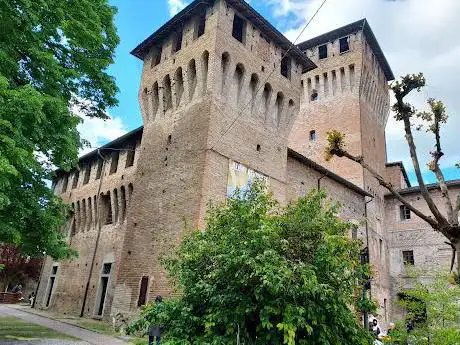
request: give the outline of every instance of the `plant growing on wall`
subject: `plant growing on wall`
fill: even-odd
[[[55,258],[67,257],[70,253],[63,234],[59,232],[65,221],[65,207],[47,185],[46,181],[52,179],[55,167],[67,169],[75,165],[81,143],[77,127],[80,117],[72,113],[70,109],[79,109],[81,114],[92,117],[107,118],[106,109],[116,104],[115,96],[117,89],[113,78],[106,73],[106,69],[113,62],[114,50],[119,41],[113,22],[115,9],[109,5],[107,0],[82,0],[76,1],[54,0],[0,0],[0,241],[19,247],[24,254],[35,256],[49,255]]]
[[[454,195],[449,189],[439,163],[444,154],[442,150],[440,129],[448,120],[447,110],[442,102],[431,98],[427,100],[430,110],[426,112],[419,112],[409,103],[405,101],[405,97],[415,90],[420,91],[425,85],[425,79],[422,73],[406,75],[391,85],[391,89],[397,102],[391,107],[395,114],[395,120],[403,122],[405,134],[420,191],[431,213],[425,213],[416,208],[405,198],[401,195],[395,187],[366,162],[366,157],[353,155],[346,150],[345,135],[339,131],[335,130],[328,132],[328,145],[325,151],[326,159],[330,160],[334,156],[345,157],[359,164],[378,180],[380,185],[385,188],[412,212],[430,225],[434,231],[439,232],[445,236],[453,250],[451,270],[454,266],[455,258],[457,252],[457,279],[460,279],[460,225],[459,221],[460,205],[460,194]],[[433,134],[435,143],[428,167],[435,175],[441,192],[443,211],[440,210],[440,206],[435,203],[427,188],[423,178],[413,135],[413,128],[419,130],[424,129]],[[415,120],[420,120],[423,124],[415,127]]]
[[[162,344],[239,344],[281,344],[367,344],[368,332],[359,326],[359,320],[350,308],[355,301],[354,291],[358,277],[366,274],[359,260],[361,242],[350,239],[349,233],[355,225],[338,218],[339,206],[327,200],[325,193],[314,191],[285,207],[280,207],[265,190],[261,183],[254,183],[250,189],[218,206],[209,206],[206,227],[202,231],[196,230],[186,235],[181,243],[165,261],[166,267],[180,297],[168,299],[161,303],[147,305],[136,322],[129,327],[128,332],[143,331],[152,323],[161,324],[164,330]]]

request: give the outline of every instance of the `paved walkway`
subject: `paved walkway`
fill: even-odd
[[[0,303],[0,316],[12,316],[23,320],[27,322],[38,324],[68,335],[81,339],[84,341],[55,340],[52,341],[48,340],[34,342],[28,341],[27,343],[23,342],[0,342],[0,344],[17,345],[29,344],[40,345],[85,345],[89,344],[96,345],[128,345],[123,340],[94,332],[69,324],[26,312],[16,308],[14,306],[2,305]]]

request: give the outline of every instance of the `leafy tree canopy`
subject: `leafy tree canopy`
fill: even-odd
[[[403,344],[408,343],[416,345],[455,345],[460,343],[460,287],[456,282],[452,275],[441,273],[433,275],[434,278],[424,283],[421,279],[415,279],[413,288],[405,290],[400,302],[402,306],[406,311],[406,317],[399,325],[386,342],[388,344]],[[420,272],[411,272],[412,278],[417,278]],[[411,327],[405,327],[409,324]]]
[[[360,328],[356,315],[350,308],[354,302],[354,291],[357,276],[361,274],[359,259],[360,242],[349,239],[349,233],[353,225],[337,218],[338,205],[328,202],[324,192],[314,192],[285,207],[279,207],[260,185],[256,184],[247,192],[220,205],[209,207],[206,228],[202,231],[196,230],[186,236],[171,256],[164,261],[173,282],[181,297],[167,299],[163,302],[149,305],[144,309],[138,321],[131,325],[127,332],[143,331],[151,323],[163,325],[164,329],[162,340],[165,344],[235,344],[239,328],[241,344],[367,344],[368,332]]]
[[[113,61],[114,50],[119,41],[113,22],[115,11],[106,0],[0,0],[0,241],[18,246],[24,254],[38,256],[46,254],[56,258],[68,256],[70,252],[59,230],[64,223],[65,209],[62,203],[47,186],[45,181],[51,178],[53,167],[68,169],[75,164],[81,143],[76,127],[80,120],[70,109],[77,109],[86,116],[106,118],[106,109],[116,104],[115,96],[117,89],[113,78],[106,73],[106,69]]]

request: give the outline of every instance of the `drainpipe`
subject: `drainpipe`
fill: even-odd
[[[102,184],[105,173],[105,167],[106,161],[105,157],[101,154],[98,148],[97,153],[103,161],[102,168],[102,172],[98,188],[97,197],[97,210],[96,215],[98,219],[98,231],[95,245],[94,249],[88,278],[83,299],[81,312],[80,313],[80,317],[84,317],[84,311],[88,294],[90,282],[92,277],[96,256],[100,238],[102,225],[101,216],[101,195],[100,197],[101,192]]]
[[[366,243],[368,259],[368,260],[370,264],[370,255],[369,244],[369,240],[368,217],[367,207],[368,203],[369,203],[375,199],[372,195],[370,199],[364,203],[364,209],[365,223],[366,239]],[[364,310],[363,317],[364,325],[364,329],[368,330],[369,329],[368,318],[368,312]],[[366,296],[366,286],[364,286],[363,289],[363,300]],[[371,289],[369,286],[369,298],[371,298]]]
[[[318,191],[320,190],[321,186],[321,180],[327,176],[327,173],[324,173],[322,176],[317,179],[317,187]]]

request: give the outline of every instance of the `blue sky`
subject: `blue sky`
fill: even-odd
[[[432,11],[432,0],[328,0],[317,16],[302,36],[301,41],[362,18],[367,18],[395,74],[399,75],[423,71],[428,81],[428,87],[419,95],[414,96],[412,100],[418,108],[422,108],[427,97],[438,97],[445,101],[451,116],[449,124],[443,132],[444,148],[447,157],[444,161],[445,174],[448,179],[460,178],[460,170],[453,167],[454,163],[460,161],[460,152],[456,140],[460,132],[460,100],[457,94],[457,85],[460,72],[460,44],[458,40],[460,7],[460,0],[438,0],[436,13]],[[120,44],[117,48],[115,62],[109,69],[110,74],[115,76],[120,91],[118,95],[119,105],[109,111],[113,120],[105,123],[95,120],[86,121],[80,128],[83,136],[97,146],[114,139],[129,130],[136,128],[142,124],[137,96],[141,73],[142,63],[129,53],[133,48],[167,21],[176,12],[191,0],[108,0],[119,9],[115,21],[120,39]],[[319,6],[323,0],[250,0],[250,4],[255,8],[291,40],[295,38],[309,18]],[[388,161],[404,161],[410,177],[414,181],[414,178],[401,125],[390,118],[387,128]],[[426,162],[434,140],[428,135],[421,133],[416,137],[421,162]],[[434,177],[430,172],[426,172],[427,179],[434,182]]]

